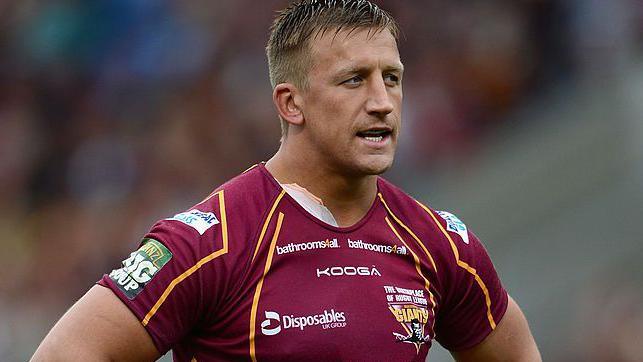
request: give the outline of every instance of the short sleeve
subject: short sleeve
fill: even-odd
[[[164,354],[208,316],[208,310],[217,304],[219,289],[206,287],[217,282],[211,279],[217,267],[213,260],[227,252],[227,244],[219,220],[214,213],[192,210],[169,219],[159,221],[143,239],[138,249],[122,262],[122,266],[103,276],[98,284],[111,289],[130,310],[137,316],[152,338],[160,353]]]
[[[446,217],[441,214],[445,222],[445,233],[452,249],[452,262],[449,266],[449,279],[446,284],[445,298],[436,319],[436,340],[445,348],[453,351],[467,349],[473,347],[481,342],[494,330],[506,311],[509,296],[503,287],[491,260],[486,250],[480,240],[452,215]],[[459,223],[454,222],[451,217],[455,218]]]

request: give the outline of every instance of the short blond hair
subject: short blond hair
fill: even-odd
[[[373,29],[374,33],[388,29],[397,41],[400,33],[398,24],[390,14],[368,0],[304,0],[293,3],[278,13],[270,29],[270,35],[266,48],[270,80],[273,88],[279,83],[290,83],[305,90],[307,86],[307,74],[313,63],[312,55],[310,53],[310,39],[322,35],[331,29],[336,34],[343,30],[353,31],[359,28]],[[286,137],[287,123],[282,120],[282,137]]]

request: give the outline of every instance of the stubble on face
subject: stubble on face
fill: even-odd
[[[373,29],[354,29],[337,32],[329,31],[311,41],[310,50],[314,61],[308,75],[308,88],[302,92],[302,110],[305,120],[301,133],[305,141],[301,156],[329,172],[355,177],[381,174],[391,167],[393,162],[401,118],[402,90],[401,82],[403,70],[395,40],[388,30],[377,31]]]

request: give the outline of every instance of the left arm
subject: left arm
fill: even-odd
[[[467,350],[451,352],[457,362],[483,362],[502,361],[541,362],[542,360],[536,344],[530,330],[526,319],[519,307],[513,299],[509,297],[507,311],[495,330],[486,337],[481,343]]]

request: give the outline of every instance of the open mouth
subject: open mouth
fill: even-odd
[[[357,133],[357,137],[358,136],[372,142],[382,142],[383,140],[391,135],[392,131],[389,129],[381,128],[383,129],[371,129],[363,131]]]

